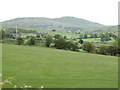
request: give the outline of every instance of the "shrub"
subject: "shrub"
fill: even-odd
[[[0,31],[0,40],[5,38],[6,33],[5,32],[3,29],[1,30]]]
[[[116,56],[118,53],[118,48],[115,46],[109,46],[108,49],[108,53],[112,56]]]
[[[69,50],[76,51],[78,50],[78,48],[77,44],[73,43],[75,42],[70,41],[66,41],[66,43],[65,48]]]
[[[21,37],[17,37],[16,39],[16,43],[19,45],[23,44],[24,43],[24,39]]]
[[[59,38],[58,40],[55,40],[55,46],[57,49],[61,49],[68,50],[77,51],[78,49],[77,43],[76,45],[75,43],[71,41],[67,41],[63,38]]]
[[[28,44],[31,45],[35,45],[35,37],[31,36],[30,40],[28,40]]]
[[[53,37],[56,39],[62,38],[61,37],[61,35],[57,34],[56,33]]]
[[[78,43],[83,44],[84,42],[81,38],[78,42]]]
[[[55,48],[60,49],[65,49],[66,42],[64,38],[62,37],[56,40],[55,41]]]
[[[87,51],[88,52],[93,52],[95,47],[94,46],[93,44],[89,42],[85,42],[83,45],[83,50]]]
[[[53,41],[52,36],[49,36],[49,34],[46,38],[45,46],[46,45],[48,48],[50,46]]]
[[[108,47],[103,45],[101,47],[100,45],[99,52],[97,53],[104,55],[108,54]]]

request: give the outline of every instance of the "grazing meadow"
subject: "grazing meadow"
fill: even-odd
[[[5,78],[12,77],[16,79],[12,82],[13,85],[17,85],[17,87],[21,87],[19,86],[22,85],[26,84],[36,88],[42,86],[44,86],[44,88],[90,88],[117,88],[118,86],[118,57],[112,56],[94,54],[90,53],[86,53],[76,52],[65,50],[61,50],[52,48],[48,48],[43,46],[37,46],[19,45],[7,44],[3,43],[2,52],[2,59],[3,59],[2,63],[3,69],[2,67],[3,81]],[[11,85],[7,85],[6,87],[12,87]]]

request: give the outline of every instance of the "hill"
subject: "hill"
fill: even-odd
[[[99,30],[101,28],[105,28],[106,26],[101,24],[89,21],[84,19],[72,17],[65,17],[50,19],[51,18],[37,17],[22,17],[24,18],[20,18],[12,19],[1,23],[4,25],[16,25],[16,21],[18,25],[19,26],[23,26],[36,28],[47,29],[51,30],[52,29],[68,30],[79,30],[83,31],[90,30]]]
[[[44,86],[44,88],[92,88],[117,88],[118,86],[118,57],[100,55],[96,55],[87,53],[83,53],[68,51],[54,49],[38,46],[22,46],[17,45],[3,44],[2,52],[3,64],[2,70],[3,76],[3,80],[8,77],[12,77],[16,80],[12,82],[19,87],[25,84],[30,85],[34,87],[37,87]],[[11,86],[6,86],[9,87]]]

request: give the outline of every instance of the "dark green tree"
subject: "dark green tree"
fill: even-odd
[[[6,33],[5,37],[8,38],[14,38],[14,36],[12,34],[8,33]]]
[[[17,37],[16,39],[16,43],[19,45],[23,44],[24,43],[24,39],[21,37]]]
[[[62,37],[61,37],[55,40],[55,48],[60,49],[66,49],[66,40]]]
[[[55,39],[59,39],[61,36],[62,35],[56,34],[53,36]]]
[[[110,36],[107,34],[101,34],[101,41],[107,41],[111,40]]]
[[[101,46],[100,46],[99,50],[99,54],[105,55],[108,54],[108,47],[103,45]]]
[[[108,53],[112,56],[116,56],[118,53],[118,48],[115,46],[109,46],[108,49]]]
[[[65,49],[67,49],[73,51],[78,51],[78,48],[77,44],[72,41],[66,41]]]
[[[51,43],[53,42],[53,40],[52,36],[48,35],[46,38],[45,46],[46,45],[48,47],[50,47]]]
[[[28,44],[31,45],[35,45],[35,37],[31,36],[30,40],[28,40]]]
[[[94,38],[98,38],[98,34],[95,33],[94,36]]]
[[[88,38],[87,34],[84,34],[84,39]]]
[[[55,41],[55,48],[60,49],[69,50],[74,51],[78,51],[78,47],[77,44],[76,44],[72,41],[67,41],[63,38],[62,37],[56,40]]]
[[[83,44],[84,42],[81,38],[78,42],[78,43]]]
[[[90,35],[90,38],[94,38],[94,34],[92,32]]]
[[[56,30],[54,29],[52,29],[52,32],[56,32]]]
[[[83,50],[87,51],[88,52],[93,52],[95,48],[95,47],[92,43],[88,42],[84,42],[83,45]]]
[[[4,39],[6,34],[4,30],[2,29],[0,32],[0,39]]]
[[[38,34],[37,33],[36,38],[40,38],[40,34]]]
[[[67,36],[64,36],[64,39],[67,39]]]
[[[79,38],[82,39],[83,39],[84,35],[82,34],[80,34]]]

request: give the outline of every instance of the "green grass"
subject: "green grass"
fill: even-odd
[[[118,59],[117,57],[109,56],[99,55],[84,53],[68,51],[60,50],[49,48],[37,46],[23,46],[8,44],[3,44],[3,79],[7,78],[8,77],[12,77],[16,79],[13,83],[19,86],[25,84],[30,85],[34,87],[37,87],[44,86],[44,88],[92,88],[117,88],[118,86]]]
[[[100,42],[100,38],[86,38],[88,39],[83,39],[83,41],[90,42]]]

